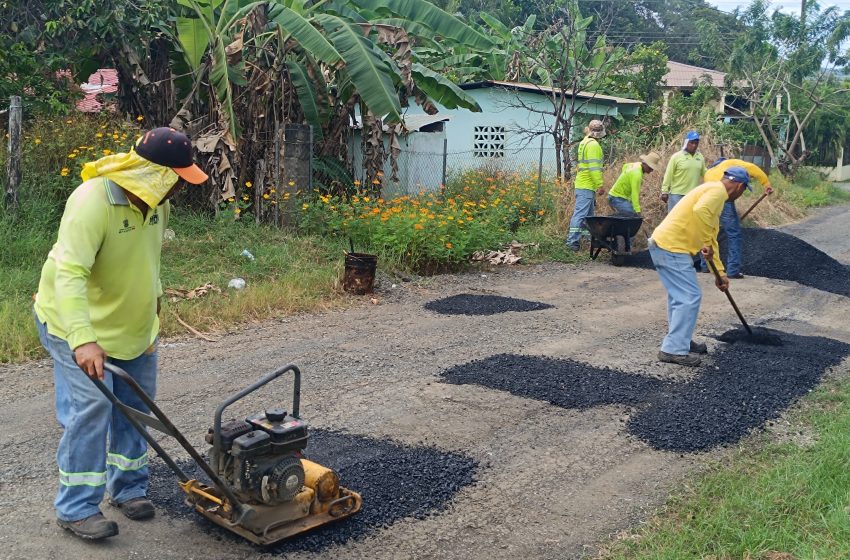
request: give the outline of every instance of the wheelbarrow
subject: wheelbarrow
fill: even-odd
[[[612,255],[612,264],[619,266],[624,264],[626,256],[631,254],[631,238],[635,236],[642,225],[643,218],[635,216],[592,216],[585,218],[586,226],[590,233],[591,237],[590,253],[591,259],[595,260],[603,249],[607,249]]]

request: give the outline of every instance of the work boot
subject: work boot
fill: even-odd
[[[733,279],[743,279],[746,277],[741,273],[738,273],[734,274],[728,275],[728,278]]]
[[[689,352],[697,354],[707,354],[708,352],[707,345],[704,343],[698,343],[691,340],[690,345]]]
[[[143,497],[138,497],[119,504],[110,498],[109,504],[117,508],[129,519],[138,521],[153,518],[155,514],[155,510],[151,501]]]
[[[677,355],[659,351],[658,360],[665,363],[671,363],[684,366],[693,367],[698,367],[701,363],[701,359],[697,356],[689,354],[687,355]]]
[[[114,536],[118,534],[119,530],[117,523],[106,519],[101,512],[84,519],[76,521],[66,521],[61,519],[57,519],[57,524],[64,529],[68,530],[80,538],[88,540],[98,540]]]

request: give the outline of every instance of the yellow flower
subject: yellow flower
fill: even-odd
[[[229,199],[228,197],[228,202],[232,202],[231,203],[235,201],[235,197],[230,197]]]
[[[380,185],[380,181],[377,179],[376,179],[372,181],[372,184],[376,185]]]
[[[268,194],[263,194],[263,199],[264,199],[268,200],[270,197],[270,195]]]
[[[237,215],[241,213],[242,210],[241,209],[237,207],[234,211]]]
[[[293,181],[289,181],[288,184],[290,186],[295,186],[295,182]]]
[[[70,153],[72,154],[68,154],[68,158],[72,158],[70,159],[76,158],[77,154],[75,153]]]
[[[543,216],[545,214],[545,210],[543,209],[541,209],[538,213],[538,215]]]
[[[276,205],[277,203],[277,201],[273,200],[271,202],[272,205]]]
[[[356,196],[352,196],[351,200],[352,200],[353,203],[355,203],[359,202],[359,198]]]
[[[72,124],[73,121],[69,119],[69,120],[64,121],[67,123],[65,124]]]
[[[69,175],[70,171],[67,167],[63,167],[61,170],[60,175],[64,177]]]
[[[245,195],[247,196],[243,196],[242,199],[244,201],[248,201],[250,200],[249,196]]]
[[[354,180],[356,181],[353,181],[354,186],[360,186],[361,184],[362,183],[358,180]]]
[[[111,150],[107,149],[103,149],[102,152],[104,156],[107,156],[111,154],[112,153]]]
[[[36,145],[41,144],[42,141],[39,137],[35,138],[34,142]]]
[[[119,138],[118,134],[116,133],[115,132],[112,136],[112,137],[114,140],[118,140]]]
[[[96,137],[99,138],[103,138],[103,133],[99,132],[97,134],[96,132]]]
[[[284,193],[283,198],[284,200],[288,200],[290,197],[290,193]]]
[[[446,217],[446,219],[451,221],[455,219],[454,216],[450,215]]]
[[[309,204],[305,203],[303,204],[302,205],[302,209],[306,210],[307,209],[309,208]]]
[[[271,190],[270,188],[270,193],[274,194],[276,193],[276,189],[272,188]]]
[[[370,197],[366,196],[364,198],[363,196],[363,201],[368,203],[370,201]]]
[[[453,244],[450,242],[448,242],[445,244],[446,248],[451,249],[453,248]]]
[[[420,230],[424,229],[424,226],[422,224],[418,223],[414,225],[414,227],[416,230]]]
[[[139,122],[143,121],[144,119],[145,118],[141,115],[137,116],[136,120]]]
[[[253,185],[251,181],[247,181],[246,180],[245,185],[247,188],[251,188]]]

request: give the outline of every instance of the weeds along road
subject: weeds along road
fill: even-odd
[[[428,475],[416,485],[398,476],[376,451],[394,446],[371,439],[387,439],[404,446],[425,446],[475,461],[474,483],[448,493],[451,501],[424,519],[402,518],[326,545],[292,546],[285,553],[264,551],[206,528],[173,499],[170,512],[160,508],[155,521],[132,523],[104,503],[103,512],[120,523],[121,535],[100,545],[85,544],[65,534],[55,524],[51,503],[57,480],[54,456],[59,434],[52,407],[52,371],[47,361],[0,368],[0,443],[5,454],[0,469],[0,558],[111,560],[116,557],[161,559],[304,558],[580,558],[594,552],[599,541],[644,519],[687,474],[724,450],[693,454],[656,451],[624,429],[635,408],[620,403],[573,410],[475,385],[457,385],[440,382],[441,370],[501,353],[572,359],[597,368],[608,367],[665,381],[685,381],[696,373],[655,362],[655,356],[666,327],[665,294],[653,270],[619,269],[600,262],[581,266],[545,265],[441,277],[379,293],[380,304],[318,315],[299,316],[251,327],[211,343],[192,339],[170,340],[162,345],[158,402],[195,445],[204,450],[203,438],[219,400],[288,361],[300,366],[304,375],[301,414],[315,427],[360,436],[343,453],[364,456],[360,468],[374,473],[371,484],[383,486],[379,504],[364,495],[364,507],[407,514],[396,505],[418,500],[409,492],[426,492],[469,474],[436,459],[440,453],[419,453],[412,468]],[[801,335],[818,335],[850,343],[848,298],[785,282],[750,277],[731,285],[737,302],[751,322]],[[547,310],[486,316],[444,316],[422,309],[425,302],[461,293],[497,294],[555,305]],[[850,206],[826,211],[788,229],[845,262],[850,254]],[[726,298],[714,289],[709,275],[700,275],[704,296],[697,337],[720,333],[736,323]],[[289,399],[289,386],[284,380],[275,391],[252,397],[237,411],[248,414]],[[156,477],[157,492],[179,492],[174,478]],[[338,440],[328,435],[318,438],[314,445],[331,444]],[[185,457],[170,440],[165,448]],[[356,480],[343,480],[343,484],[358,490]],[[720,344],[709,338],[709,349],[716,350]],[[846,374],[846,362],[834,371]]]

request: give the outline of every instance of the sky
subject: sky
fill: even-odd
[[[774,0],[772,3],[774,7],[782,9],[783,11],[799,13],[801,5],[801,0]],[[748,3],[746,0],[742,2],[730,0],[707,0],[709,4],[713,5],[724,11],[731,11],[740,6],[744,6]],[[850,10],[850,0],[822,0],[818,3],[823,7],[834,5],[843,10]]]

